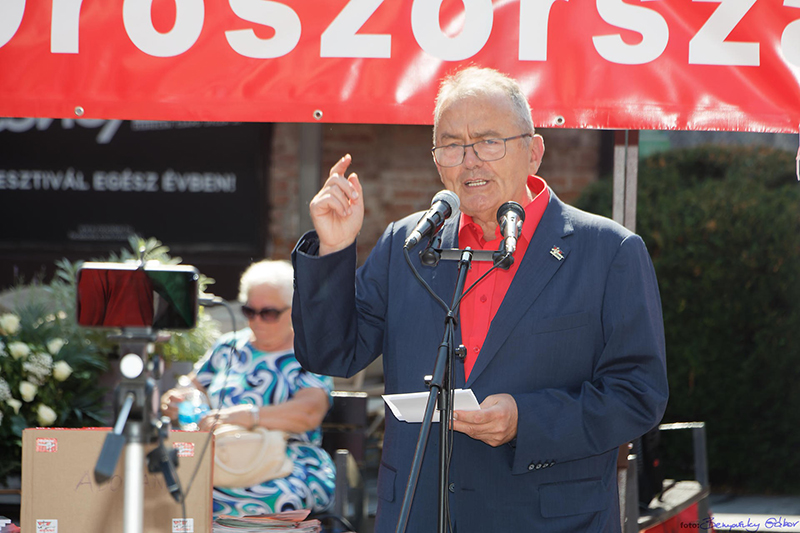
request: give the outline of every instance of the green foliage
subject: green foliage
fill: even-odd
[[[797,414],[800,410],[800,363],[800,185],[796,181],[794,154],[763,147],[734,147],[705,146],[654,155],[640,162],[637,231],[647,243],[659,280],[665,322],[670,399],[664,421],[706,421],[711,484],[739,491],[797,492],[800,488],[800,479],[795,474],[800,468],[800,434],[797,430]],[[576,205],[590,211],[609,211],[611,184],[607,181],[593,185]],[[667,449],[666,469],[674,464],[691,464],[691,449]]]

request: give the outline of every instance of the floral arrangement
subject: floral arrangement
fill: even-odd
[[[35,284],[18,287],[13,311],[0,314],[0,484],[21,471],[21,446],[22,432],[25,428],[45,426],[66,427],[109,426],[112,406],[103,404],[107,389],[98,385],[101,376],[108,371],[110,359],[116,355],[117,345],[107,339],[107,332],[78,326],[75,318],[76,274],[81,264],[63,260],[56,263],[56,274],[49,284]],[[198,315],[197,327],[188,331],[172,332],[169,342],[157,344],[157,351],[167,360],[197,361],[219,335],[218,324],[201,309]],[[144,240],[133,236],[129,242],[133,252],[126,251],[99,261],[156,260],[166,264],[180,263],[180,258],[170,258],[167,248],[155,239]],[[201,275],[200,291],[214,281]]]
[[[69,318],[63,313],[48,313],[44,305],[32,302],[15,312],[0,315],[0,483],[9,475],[19,473],[21,465],[21,438],[23,428],[40,426],[79,427],[90,425],[103,425],[102,398],[105,391],[97,387],[97,378],[107,367],[105,358],[86,340],[70,333],[71,329],[63,324]]]

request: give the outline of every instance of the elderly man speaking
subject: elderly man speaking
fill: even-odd
[[[449,465],[449,516],[453,532],[513,531],[561,533],[621,531],[616,469],[618,447],[647,432],[660,421],[668,398],[661,303],[652,262],[641,238],[609,220],[563,204],[537,173],[544,154],[544,140],[534,132],[529,104],[515,81],[491,69],[469,67],[443,80],[435,105],[433,158],[444,186],[459,197],[461,214],[447,219],[441,230],[441,248],[499,250],[503,239],[497,219],[498,207],[512,200],[524,208],[524,219],[510,268],[494,270],[466,295],[461,305],[456,338],[467,348],[464,364],[456,363],[454,387],[473,389],[482,409],[455,412],[453,449]],[[424,391],[423,374],[430,373],[444,329],[444,312],[416,280],[403,255],[403,245],[420,218],[419,212],[389,225],[363,266],[356,271],[356,240],[364,218],[363,192],[356,174],[345,175],[352,159],[347,154],[332,167],[329,178],[309,206],[315,230],[303,236],[293,252],[296,280],[293,313],[297,359],[310,371],[350,377],[382,353],[387,394]],[[377,532],[393,531],[397,524],[420,426],[399,421],[388,412],[378,483]],[[436,531],[437,519],[438,438],[430,439],[410,515],[408,532]],[[449,298],[456,284],[457,268],[455,261],[428,268],[412,253],[412,264],[440,297]],[[492,266],[490,262],[473,262],[467,277],[468,287]]]

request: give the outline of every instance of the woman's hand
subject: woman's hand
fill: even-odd
[[[272,430],[281,430],[290,433],[301,433],[315,429],[320,426],[330,406],[328,394],[324,389],[311,387],[298,390],[293,397],[285,402],[273,405],[260,406],[258,412],[258,417],[253,417],[251,404],[243,404],[210,411],[202,418],[198,424],[200,430],[209,431],[214,427],[224,424],[232,424],[248,428],[252,428],[256,418],[259,426]],[[220,417],[214,422],[218,412]]]
[[[166,391],[161,397],[161,408],[162,416],[168,416],[172,420],[177,420],[178,416],[178,405],[185,399],[189,389],[183,388],[177,388]]]
[[[181,376],[178,381],[180,386],[168,390],[161,395],[161,408],[162,416],[168,416],[170,420],[177,421],[178,417],[178,405],[186,399],[188,395],[197,390],[201,391],[205,395],[205,388],[197,381],[195,373],[193,372],[185,376]]]
[[[210,431],[215,427],[225,424],[230,424],[239,426],[250,429],[259,418],[254,417],[252,410],[254,405],[248,403],[219,409],[210,410],[204,415],[198,423],[198,429],[202,431]]]

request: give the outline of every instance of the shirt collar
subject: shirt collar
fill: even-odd
[[[534,199],[522,207],[525,209],[525,219],[523,222],[521,236],[530,242],[549,201],[549,192],[546,182],[541,177],[534,175],[528,175],[527,187]],[[472,217],[462,212],[460,217],[459,226],[459,239],[461,242],[464,231],[470,231],[479,242],[482,242],[483,237],[483,233],[479,225],[473,221]],[[495,239],[501,238],[500,229],[498,225],[495,232]]]

